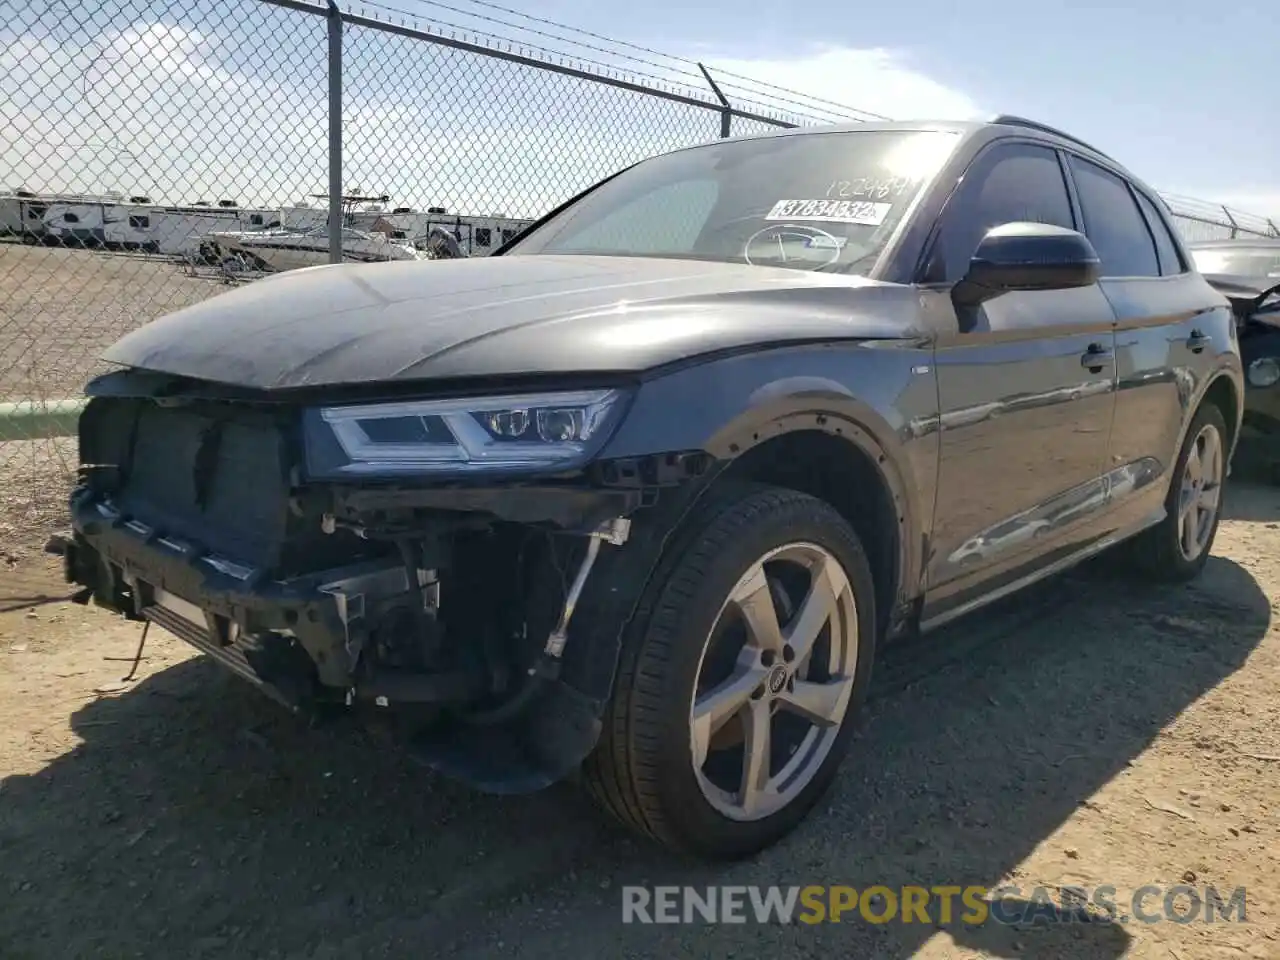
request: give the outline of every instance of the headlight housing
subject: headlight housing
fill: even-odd
[[[617,423],[624,395],[615,389],[598,390],[325,407],[312,411],[308,422],[308,469],[312,476],[545,471],[575,467],[593,455]]]
[[[1247,380],[1250,385],[1260,388],[1270,387],[1280,381],[1280,363],[1275,358],[1265,357],[1254,360],[1249,366],[1247,372]]]

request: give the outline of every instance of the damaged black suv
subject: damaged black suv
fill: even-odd
[[[1096,149],[1031,121],[1006,116],[989,123],[874,123],[719,141],[642,161],[573,198],[490,258],[314,267],[252,283],[139,328],[107,353],[118,368],[89,384],[66,572],[99,604],[166,627],[294,710],[357,715],[390,728],[418,759],[487,791],[528,792],[575,774],[621,820],[673,847],[711,858],[749,855],[793,829],[832,781],[867,689],[878,644],[906,632],[931,628],[1123,541],[1134,566],[1169,581],[1194,577],[1210,552],[1240,418],[1241,368],[1229,304],[1194,271],[1157,195]]]

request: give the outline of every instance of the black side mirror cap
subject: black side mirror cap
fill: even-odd
[[[987,232],[971,259],[967,275],[953,288],[952,299],[957,307],[974,307],[1005,292],[1066,289],[1090,286],[1099,279],[1100,260],[1090,241],[1080,232],[1050,224],[1030,222],[1010,222],[995,227]]]

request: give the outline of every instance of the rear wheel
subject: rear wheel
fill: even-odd
[[[822,501],[794,491],[756,487],[733,487],[713,492],[660,569],[626,638],[616,687],[601,742],[585,770],[588,787],[623,822],[680,851],[711,858],[747,856],[771,844],[795,827],[826,790],[847,747],[853,720],[869,683],[875,640],[874,590],[869,567],[856,534],[836,511]]]
[[[1220,520],[1226,470],[1227,430],[1221,410],[1211,404],[1204,404],[1194,417],[1174,468],[1172,481],[1166,500],[1166,517],[1160,524],[1148,530],[1133,542],[1133,556],[1144,573],[1154,580],[1172,583],[1186,582],[1198,575],[1208,560]]]

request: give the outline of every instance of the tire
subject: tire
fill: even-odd
[[[851,526],[827,503],[790,489],[728,484],[710,490],[665,553],[624,635],[618,675],[599,744],[584,766],[583,781],[598,802],[626,825],[679,852],[707,860],[747,857],[773,844],[796,827],[827,790],[844,755],[870,680],[876,640],[874,585],[864,550]],[[764,791],[746,790],[747,757],[750,733],[765,729],[798,741],[791,753],[763,767]],[[778,643],[753,645],[733,596],[749,593],[746,574],[759,568],[749,585],[769,584],[744,606],[755,610],[760,597],[768,597],[781,628],[772,638]],[[806,623],[825,623],[806,655],[800,614],[805,600],[819,595],[812,583],[832,585],[821,596],[829,598],[829,619],[807,616]],[[711,697],[707,687],[745,697],[734,713],[721,712],[719,731],[694,744],[694,731],[711,729],[709,706],[733,699]],[[812,721],[792,717],[802,699],[830,719],[805,737],[797,728]],[[738,634],[749,639],[728,662]],[[732,667],[716,684],[715,670],[725,662]],[[734,753],[739,753],[737,780],[732,768]],[[701,720],[694,724],[695,691]],[[741,693],[754,687],[760,699]],[[695,766],[695,750],[707,759]]]
[[[1225,484],[1228,432],[1223,415],[1217,406],[1207,402],[1201,406],[1192,421],[1171,474],[1172,478],[1165,503],[1166,517],[1161,523],[1147,530],[1133,541],[1130,555],[1145,578],[1158,582],[1175,584],[1188,582],[1199,574],[1207,562],[1222,514],[1222,501]],[[1188,463],[1192,461],[1194,469],[1193,451],[1200,455],[1206,434],[1216,435],[1218,447],[1217,466],[1209,468],[1216,476],[1205,478],[1204,491],[1212,494],[1212,514],[1204,523],[1196,540],[1198,548],[1190,553],[1183,549],[1183,522],[1184,488],[1188,482]]]

